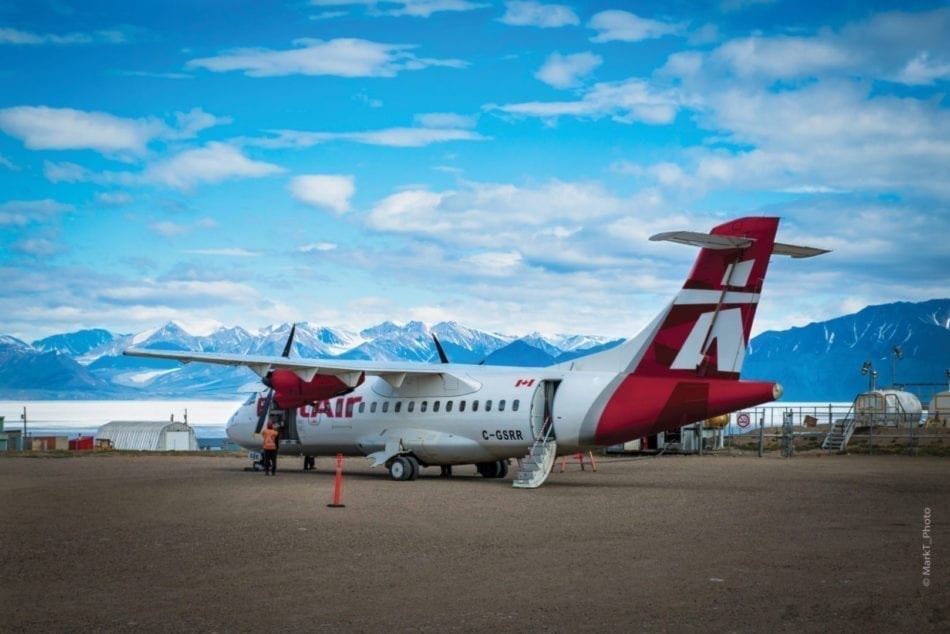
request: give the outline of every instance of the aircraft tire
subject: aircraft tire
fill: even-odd
[[[418,477],[418,467],[416,461],[410,456],[399,455],[393,458],[389,464],[389,472],[392,480],[403,481],[414,479],[413,474]]]
[[[507,472],[507,463],[504,464],[504,472],[502,471],[503,467],[502,466],[504,461],[497,461],[493,462],[478,463],[476,466],[479,474],[486,478],[496,478],[503,477]]]
[[[498,463],[498,474],[495,476],[498,478],[504,478],[507,476],[509,469],[509,464],[507,460],[499,460]]]
[[[410,464],[411,468],[411,472],[409,480],[415,480],[419,477],[421,470],[418,460],[412,455],[408,455],[404,457],[406,458]]]

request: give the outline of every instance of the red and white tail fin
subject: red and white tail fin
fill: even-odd
[[[738,379],[762,287],[774,245],[779,218],[753,217],[739,219],[717,226],[708,234],[688,232],[673,232],[654,235],[650,240],[667,240],[702,247],[690,274],[642,356],[633,373],[641,376],[726,378]]]
[[[826,251],[775,243],[779,218],[751,217],[731,221],[714,228],[710,233],[676,232],[654,235],[651,240],[667,240],[702,247],[690,275],[673,301],[636,337],[615,348],[573,361],[572,370],[613,371],[617,373],[596,399],[581,428],[578,442],[605,445],[622,442],[776,399],[781,396],[781,386],[771,382],[738,380],[768,264],[772,253],[806,258]]]

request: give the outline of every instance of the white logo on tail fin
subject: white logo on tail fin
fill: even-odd
[[[751,259],[736,263],[735,265],[729,264],[727,267],[721,283],[724,287],[728,286],[741,288],[747,285],[755,260]]]
[[[708,312],[700,315],[670,368],[672,369],[695,370],[703,363],[707,351],[712,345],[713,341],[717,341],[716,369],[720,372],[739,373],[744,358],[745,346],[742,324],[741,308],[720,310],[717,317],[715,312]]]

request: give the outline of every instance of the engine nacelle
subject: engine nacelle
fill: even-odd
[[[288,370],[274,370],[269,377],[269,384],[274,390],[274,400],[277,406],[282,409],[292,409],[319,401],[327,400],[350,392],[365,381],[365,374],[361,374],[355,385],[351,386],[347,385],[336,376],[317,374],[309,381],[304,381],[293,372]]]

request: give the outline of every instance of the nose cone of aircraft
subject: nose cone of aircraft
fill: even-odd
[[[245,448],[259,448],[261,443],[259,436],[256,438],[254,433],[257,422],[256,404],[245,404],[234,413],[227,422],[225,430],[228,437],[231,441]]]

